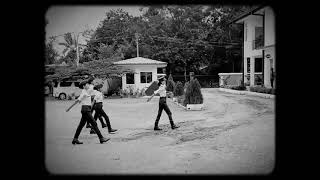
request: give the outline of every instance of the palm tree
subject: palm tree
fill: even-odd
[[[65,55],[63,56],[67,55],[68,52],[72,50],[75,50],[77,55],[76,62],[76,66],[79,66],[79,46],[86,46],[82,44],[79,44],[79,36],[81,32],[76,34],[75,33],[69,33],[71,32],[64,34],[64,40],[66,41],[58,44],[61,45],[65,46],[65,48],[62,53]],[[71,35],[73,34],[73,36]]]

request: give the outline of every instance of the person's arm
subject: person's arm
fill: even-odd
[[[152,99],[155,94],[151,94],[153,95],[151,97],[147,99],[147,103],[148,102]]]
[[[148,98],[147,102],[148,102],[158,93],[160,93],[158,92],[163,90],[163,86],[160,86],[158,90],[154,91],[154,92],[150,98]]]

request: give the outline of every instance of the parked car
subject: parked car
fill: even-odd
[[[56,83],[53,89],[53,96],[62,100],[64,100],[68,98],[69,97],[73,97],[78,98],[76,97],[80,96],[82,89],[81,90],[79,86],[80,82],[78,81],[61,81]]]

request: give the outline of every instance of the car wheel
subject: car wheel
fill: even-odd
[[[61,100],[65,100],[66,98],[66,94],[62,93],[59,95],[59,99]]]

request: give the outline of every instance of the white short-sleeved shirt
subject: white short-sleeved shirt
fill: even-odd
[[[95,90],[94,93],[95,91],[95,98],[94,98],[98,104],[98,102],[103,102],[103,94],[99,91]]]
[[[91,106],[91,97],[88,92],[87,90],[83,89],[79,97],[78,98],[79,101],[81,101],[81,105],[87,105]]]
[[[166,85],[161,84],[158,90],[157,90],[153,93],[155,94],[159,93],[160,95],[160,97],[166,97]]]
[[[90,96],[96,95],[95,94],[94,90],[95,91],[94,89],[94,85],[90,84],[89,86],[88,93]]]

